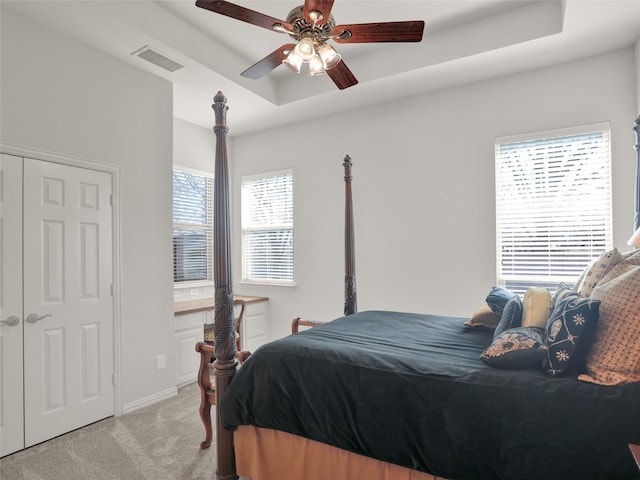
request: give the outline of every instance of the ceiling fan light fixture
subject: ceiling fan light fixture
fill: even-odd
[[[318,54],[322,62],[324,70],[328,70],[336,66],[341,60],[341,56],[331,45],[324,43],[318,47]]]
[[[309,70],[308,72],[309,76],[314,76],[324,74],[326,73],[321,57],[317,54],[309,63]]]
[[[316,48],[314,42],[309,38],[302,38],[296,46],[294,50],[298,57],[299,57],[305,62],[310,62],[316,55]]]
[[[303,62],[302,58],[298,56],[295,49],[290,52],[288,56],[281,62],[286,65],[290,68],[296,73],[300,73]]]

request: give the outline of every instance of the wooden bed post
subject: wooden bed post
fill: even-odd
[[[636,139],[635,149],[636,151],[636,161],[635,184],[635,191],[634,196],[635,200],[634,223],[634,231],[640,228],[640,114],[636,119],[634,128]]]
[[[216,405],[219,405],[237,369],[235,331],[235,322],[232,286],[230,236],[230,197],[227,158],[226,136],[228,129],[226,123],[227,99],[220,90],[215,96],[212,108],[215,114],[215,125],[213,129],[216,136],[216,145],[214,183],[214,270],[215,292],[214,341],[214,352],[215,358],[214,367],[216,398]],[[229,480],[236,479],[235,464],[233,445],[233,432],[223,428],[216,408],[216,445],[217,457],[216,480]]]
[[[345,292],[344,314],[349,315],[357,312],[357,301],[355,271],[354,230],[353,220],[352,193],[351,185],[352,181],[351,168],[352,164],[350,155],[346,155],[343,164],[345,171],[345,273]]]

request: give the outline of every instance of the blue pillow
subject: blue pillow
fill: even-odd
[[[543,370],[547,375],[557,377],[582,368],[587,354],[592,342],[596,324],[599,318],[599,312],[600,300],[581,297],[575,292],[571,294],[565,294],[555,305],[545,330],[545,345],[547,349],[547,353],[542,363]]]
[[[521,326],[523,311],[523,306],[521,298],[516,293],[506,304],[500,320],[494,332],[494,340],[502,333],[507,330]]]
[[[552,296],[552,299],[554,303],[558,302],[567,295],[578,293],[571,287],[569,287],[566,283],[562,282],[557,285],[557,286]]]
[[[486,298],[486,303],[497,316],[502,316],[503,310],[509,300],[515,296],[516,294],[504,288],[500,287],[493,287],[490,292]]]
[[[540,368],[541,362],[547,353],[544,344],[544,329],[539,327],[516,327],[503,332],[495,338],[492,344],[481,354],[480,358],[488,365],[492,367],[506,369],[517,369]]]

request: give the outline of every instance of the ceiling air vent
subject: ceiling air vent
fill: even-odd
[[[173,72],[185,66],[177,62],[158,52],[147,45],[133,52],[132,55],[135,55],[145,60],[170,72]]]

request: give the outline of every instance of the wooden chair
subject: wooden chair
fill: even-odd
[[[200,388],[201,396],[201,401],[199,409],[200,414],[205,430],[205,440],[200,443],[200,448],[207,448],[211,445],[212,439],[211,406],[216,405],[216,397],[215,384],[211,379],[211,373],[214,368],[214,346],[206,342],[198,342],[194,348],[200,355],[200,364],[198,374],[198,384]],[[252,353],[248,351],[239,351],[235,354],[239,364],[243,363]]]
[[[211,445],[212,437],[211,406],[216,405],[216,399],[215,382],[212,382],[211,373],[215,367],[213,363],[215,360],[213,342],[203,341],[196,344],[195,349],[200,355],[200,361],[197,379],[201,394],[201,401],[199,409],[200,416],[205,429],[205,440],[200,443],[200,448],[207,448]],[[240,328],[241,322],[244,316],[245,305],[242,301],[240,311],[236,323],[236,359],[240,365],[251,355],[251,352],[241,349],[241,343]]]
[[[322,321],[308,320],[304,320],[299,317],[295,317],[292,322],[291,330],[293,335],[299,332],[299,327],[303,326],[310,327],[314,327],[321,324],[326,323]]]

